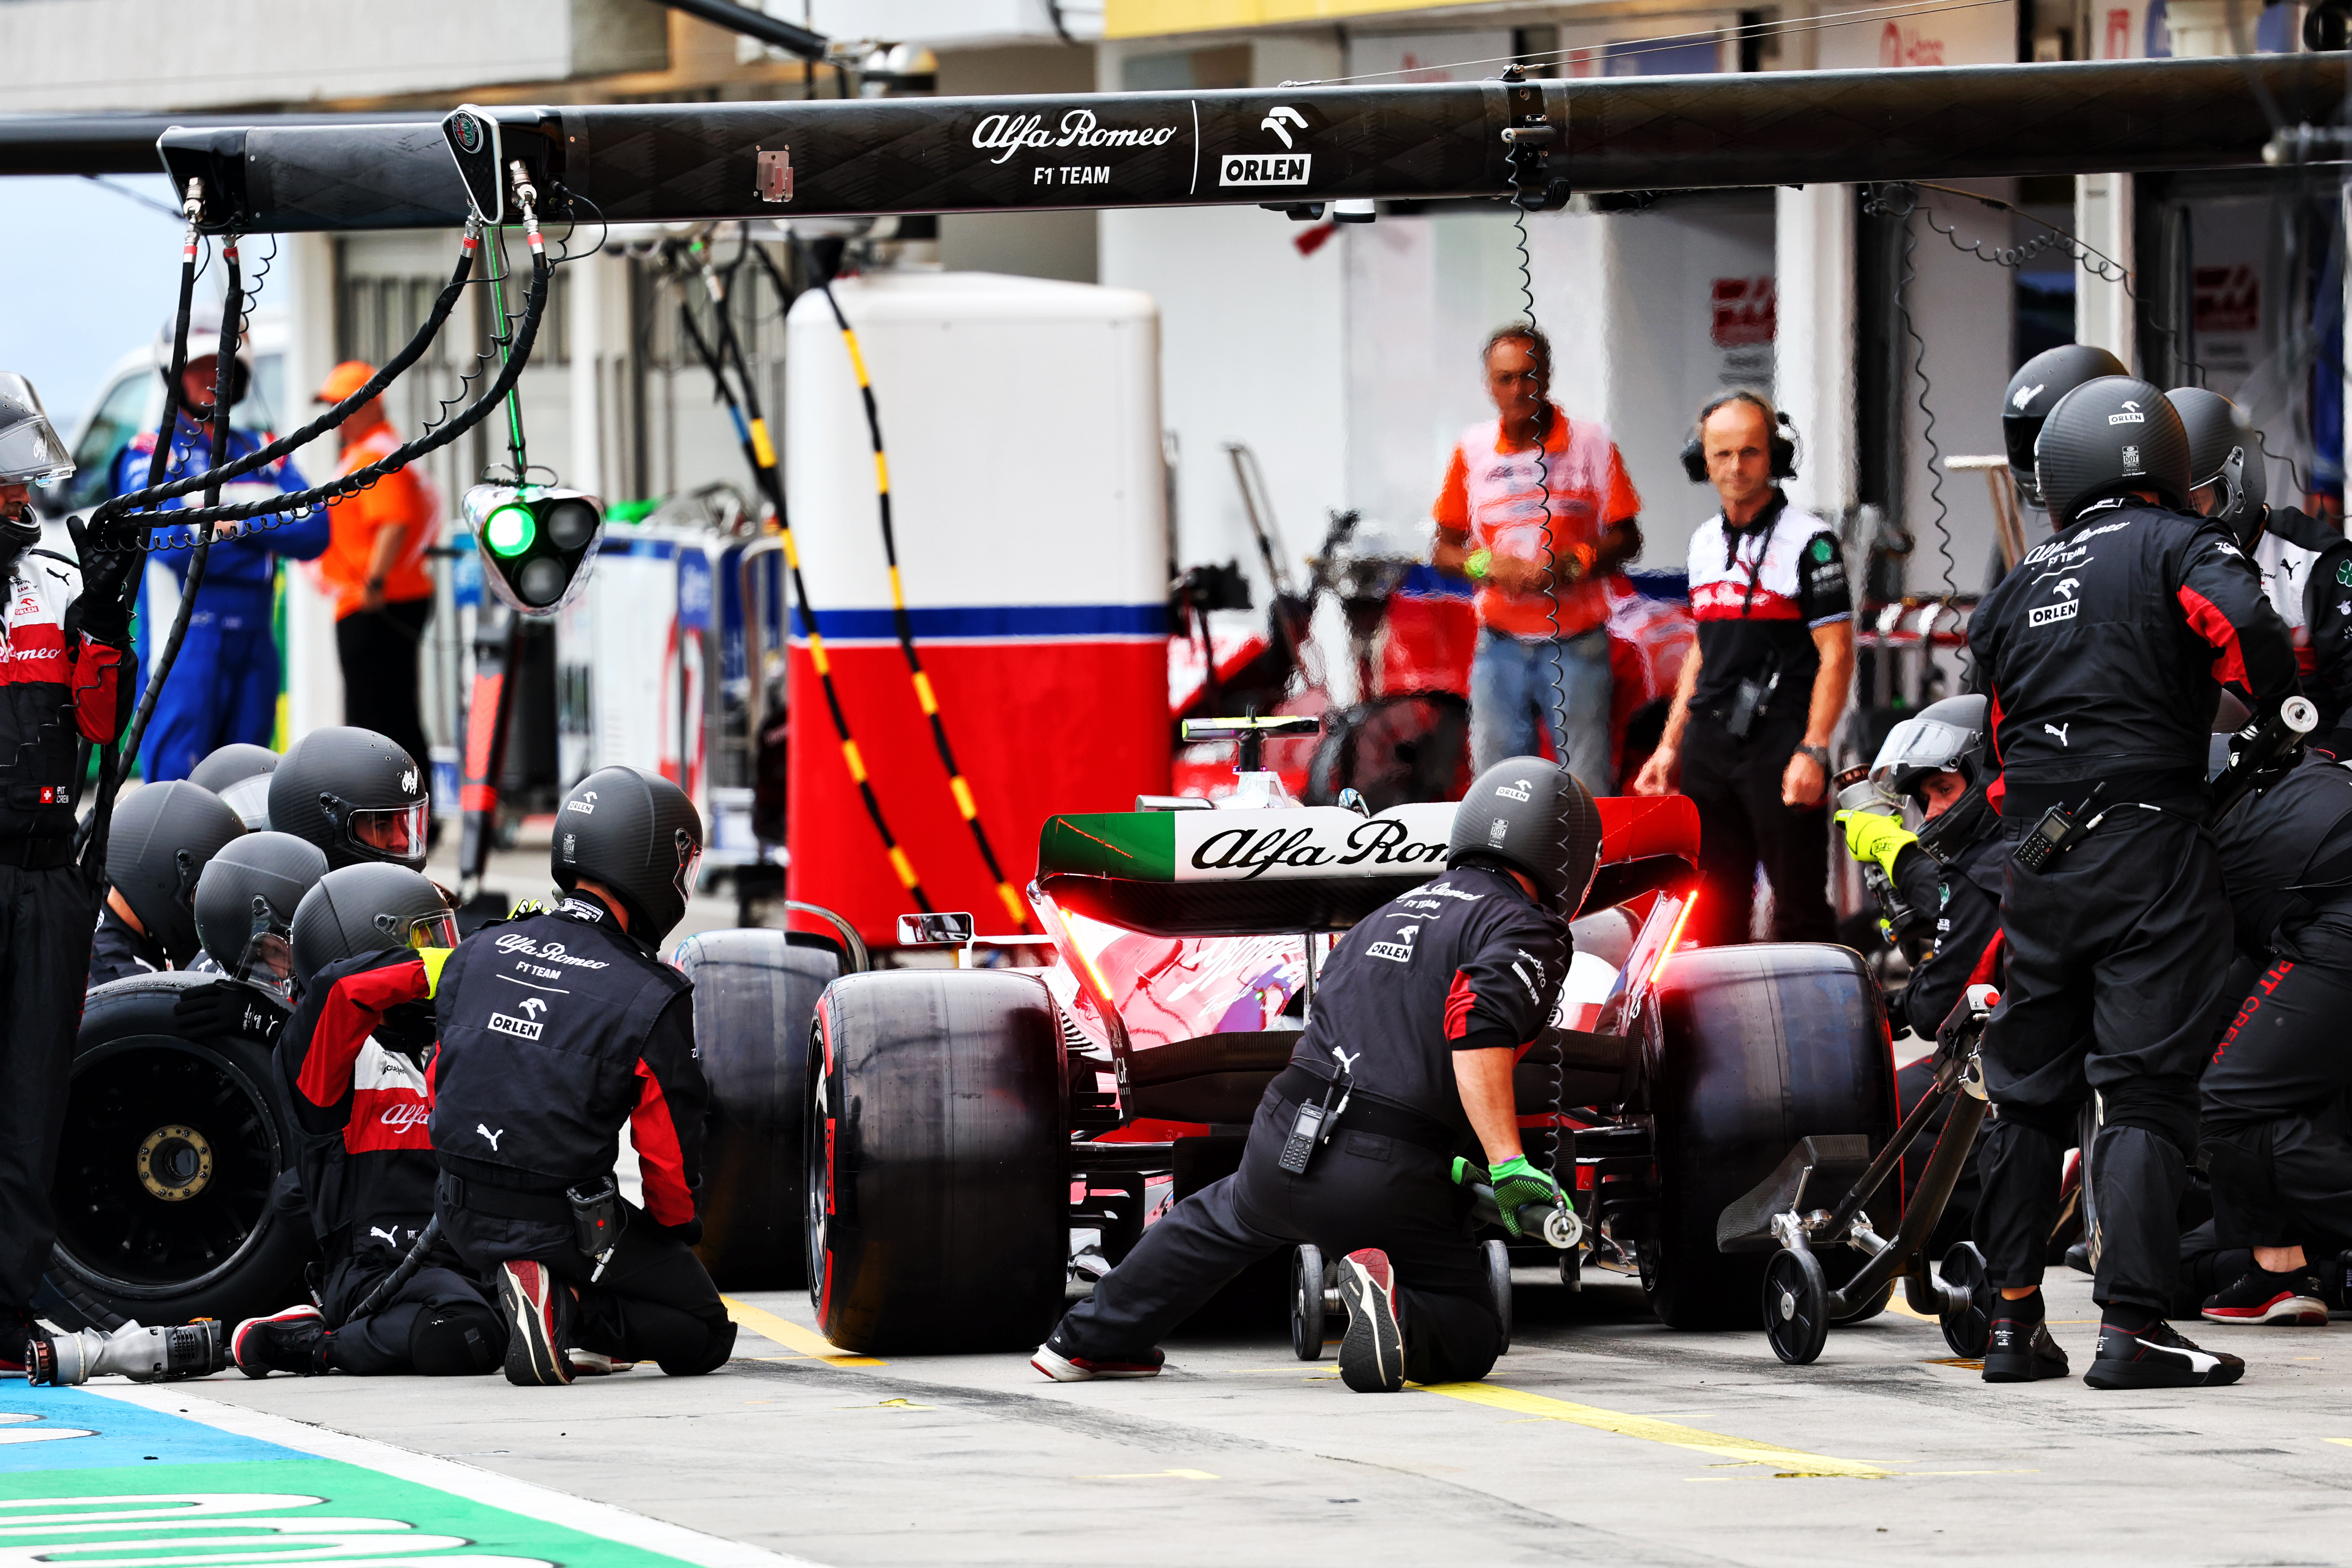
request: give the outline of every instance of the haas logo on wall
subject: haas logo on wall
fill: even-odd
[[[1769,345],[1775,339],[1777,321],[1777,288],[1773,276],[1714,279],[1711,290],[1711,341],[1720,349]]]
[[[1939,67],[1945,64],[1945,45],[1943,39],[1924,37],[1916,28],[1904,27],[1890,20],[1885,24],[1881,36],[1880,66],[1890,68],[1906,67]]]

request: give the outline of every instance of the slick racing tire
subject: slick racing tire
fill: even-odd
[[[1063,1041],[1050,994],[1034,974],[993,971],[899,970],[843,976],[824,993],[809,1068],[810,1107],[806,1124],[809,1287],[819,1329],[832,1343],[859,1353],[1030,1350],[1050,1332],[1064,1304],[1069,1249],[1069,1129]]]
[[[1468,704],[1451,692],[1433,691],[1379,697],[1330,718],[1310,763],[1307,798],[1308,805],[1335,805],[1341,789],[1356,788],[1373,814],[1402,804],[1458,800],[1471,782]]]
[[[218,977],[166,973],[116,981],[89,992],[78,1039],[51,1198],[59,1233],[43,1294],[98,1327],[110,1316],[168,1326],[207,1316],[232,1323],[306,1300],[301,1271],[312,1249],[306,1229],[275,1207],[272,1190],[293,1156],[290,1121],[277,1096],[268,1045],[247,1037],[186,1038],[174,1025],[172,1007],[180,991]]]
[[[702,1205],[705,1237],[696,1250],[719,1287],[734,1290],[791,1289],[806,1283],[803,1131],[809,1046],[818,996],[839,973],[840,961],[830,948],[793,944],[780,929],[736,929],[702,933],[682,943],[677,966],[692,983],[695,1036],[710,1096]]]
[[[1881,1148],[1895,1126],[1892,1058],[1883,1006],[1862,959],[1848,949],[1823,944],[1756,943],[1678,952],[1660,970],[1643,1022],[1643,1059],[1658,1181],[1654,1234],[1643,1246],[1643,1274],[1654,1312],[1676,1329],[1721,1329],[1751,1326],[1762,1294],[1767,1256],[1718,1252],[1715,1235],[1721,1210],[1769,1176],[1797,1142],[1806,1136],[1862,1133]],[[1821,1258],[1830,1289],[1838,1288],[1864,1260],[1855,1254]],[[1866,1210],[1881,1235],[1892,1235],[1893,1202],[1883,1195]]]

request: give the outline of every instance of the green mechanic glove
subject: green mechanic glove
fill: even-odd
[[[1850,853],[1857,861],[1876,862],[1890,879],[1894,878],[1895,863],[1902,849],[1916,841],[1917,836],[1902,826],[1900,819],[1874,812],[1843,811],[1836,814],[1835,820],[1844,830]]]
[[[1551,1174],[1531,1164],[1523,1155],[1511,1158],[1493,1167],[1492,1175],[1496,1205],[1505,1228],[1515,1240],[1523,1237],[1517,1210],[1529,1204],[1555,1206],[1564,1201],[1560,1187]]]

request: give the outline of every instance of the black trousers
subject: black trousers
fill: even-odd
[[[73,865],[33,871],[0,863],[0,1082],[6,1086],[0,1097],[0,1311],[29,1308],[56,1240],[56,1222],[50,1197],[90,955],[97,898],[86,876]]]
[[[2213,1188],[2216,1243],[2223,1248],[2302,1245],[2328,1257],[2352,1246],[2352,1144],[2345,1122],[2345,1094],[2352,1084],[2352,931],[2306,925],[2277,953],[2241,1004],[2203,1075],[2200,1147]]]
[[[437,1244],[425,1264],[384,1303],[365,1316],[352,1316],[393,1268],[393,1255],[380,1250],[364,1260],[348,1260],[329,1276],[322,1296],[322,1313],[331,1329],[327,1361],[332,1369],[355,1375],[466,1375],[497,1370],[506,1348],[507,1330],[494,1299],[443,1244]]]
[[[1836,930],[1828,897],[1828,794],[1812,808],[1790,808],[1781,800],[1781,777],[1805,731],[1804,714],[1762,716],[1744,740],[1734,738],[1718,717],[1694,710],[1684,735],[1680,786],[1698,810],[1701,830],[1699,869],[1704,890],[1692,917],[1690,934],[1706,946],[1744,942],[1751,937],[1756,869],[1760,863],[1773,892],[1773,941],[1832,941]]]
[[[1502,1349],[1502,1331],[1480,1249],[1470,1233],[1468,1194],[1448,1182],[1443,1156],[1384,1136],[1342,1130],[1318,1150],[1303,1178],[1280,1171],[1276,1162],[1297,1112],[1293,1104],[1269,1093],[1255,1116],[1239,1172],[1189,1196],[1147,1230],[1129,1256],[1067,1314],[1048,1342],[1062,1354],[1099,1358],[1136,1353],[1153,1347],[1245,1267],[1286,1246],[1311,1242],[1330,1260],[1366,1247],[1384,1250],[1392,1264],[1408,1378],[1423,1383],[1477,1380],[1486,1374]]]
[[[421,769],[430,770],[432,758],[421,719],[419,658],[422,635],[435,607],[432,598],[386,604],[380,611],[357,610],[336,622],[336,637],[345,691],[345,723],[385,735],[406,751]]]
[[[2064,1151],[2075,1143],[2075,1111],[2092,1091],[2102,1097],[2104,1124],[2091,1152],[2101,1234],[2094,1299],[2168,1311],[2175,1295],[2180,1252],[2177,1216],[2197,1127],[2197,1083],[2232,935],[2214,843],[2200,825],[2181,816],[2125,805],[2039,874],[2008,863],[2002,910],[2007,970],[1980,1052],[1995,1118],[1980,1146],[1978,1237],[1993,1285],[2022,1289],[2041,1283],[2046,1241],[2056,1216]],[[2014,820],[2005,825],[2011,846],[2031,826]]]
[[[629,1361],[656,1361],[670,1375],[697,1375],[716,1369],[730,1356],[737,1332],[713,1282],[687,1243],[655,1225],[643,1210],[624,1201],[624,1231],[598,1280],[589,1280],[594,1264],[578,1250],[570,1221],[520,1220],[442,1205],[443,1234],[467,1265],[494,1288],[493,1273],[501,1262],[529,1259],[541,1262],[580,1292],[572,1330],[576,1347]]]

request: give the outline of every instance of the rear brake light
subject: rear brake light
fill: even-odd
[[[1674,952],[1681,938],[1683,931],[1698,896],[1698,889],[1693,889],[1684,901],[1664,941],[1661,945],[1643,980],[1643,988],[1647,989],[1654,982],[1666,957]]]

